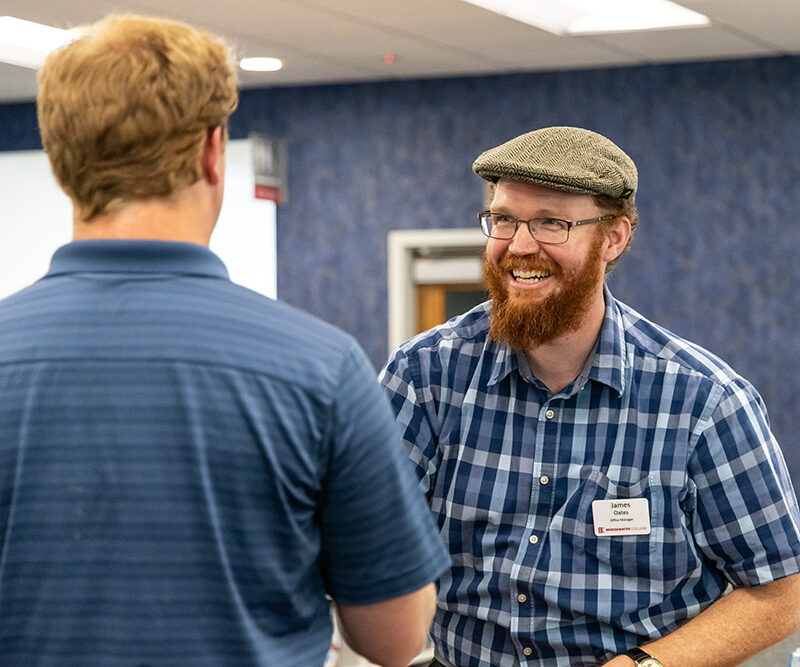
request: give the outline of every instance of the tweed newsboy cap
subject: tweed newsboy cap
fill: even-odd
[[[561,126],[545,128],[524,134],[483,153],[473,162],[473,170],[484,179],[495,182],[502,178],[533,183],[554,189],[577,193],[603,195],[634,201],[638,179],[636,166],[629,156],[610,140],[600,134],[581,128]]]

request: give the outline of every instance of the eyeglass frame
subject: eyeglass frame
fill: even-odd
[[[568,242],[571,229],[578,226],[591,224],[620,217],[620,214],[609,214],[595,218],[573,221],[558,218],[550,217],[535,218],[524,220],[508,214],[493,213],[488,209],[477,214],[478,219],[481,230],[486,237],[501,240],[510,240],[514,238],[521,224],[525,223],[532,238],[538,242],[548,245],[560,245]],[[534,229],[530,226],[533,221],[537,221],[536,230],[545,222],[552,221],[556,221],[566,223],[567,227],[567,235],[564,241],[559,242],[547,241],[541,241],[536,238]],[[514,221],[515,227],[513,234],[507,237],[498,237],[488,234],[483,223],[483,217],[492,215],[501,215]]]

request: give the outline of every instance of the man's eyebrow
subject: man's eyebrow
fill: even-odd
[[[522,220],[531,219],[549,218],[560,219],[565,219],[559,214],[554,212],[550,209],[542,209],[535,215],[528,218],[520,218],[510,213],[507,207],[501,205],[496,207],[489,207],[489,211],[492,213],[498,213]]]

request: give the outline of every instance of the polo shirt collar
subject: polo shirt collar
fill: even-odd
[[[59,248],[52,257],[49,270],[45,277],[74,273],[96,272],[101,273],[171,273],[185,275],[200,275],[225,279],[229,279],[228,271],[220,258],[204,246],[195,243],[144,240],[103,240],[76,240]]]
[[[583,373],[587,378],[607,385],[621,395],[625,389],[625,370],[626,366],[625,353],[624,325],[619,307],[606,284],[604,288],[605,310],[604,318],[593,355]],[[486,350],[494,356],[493,367],[488,383],[490,386],[498,383],[515,370],[522,373],[517,353],[508,344],[496,342],[487,337]]]

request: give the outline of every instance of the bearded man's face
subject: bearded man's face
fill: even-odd
[[[579,329],[594,299],[601,298],[606,264],[603,255],[605,246],[603,229],[590,225],[572,229],[567,244],[542,244],[533,239],[526,225],[520,225],[514,238],[509,240],[489,239],[484,259],[483,271],[492,302],[490,337],[496,341],[508,343],[512,348],[524,350],[549,342],[564,334]],[[510,181],[499,181],[490,210],[523,219],[550,217],[572,220],[588,219],[602,215],[591,196],[553,190],[532,184]]]

